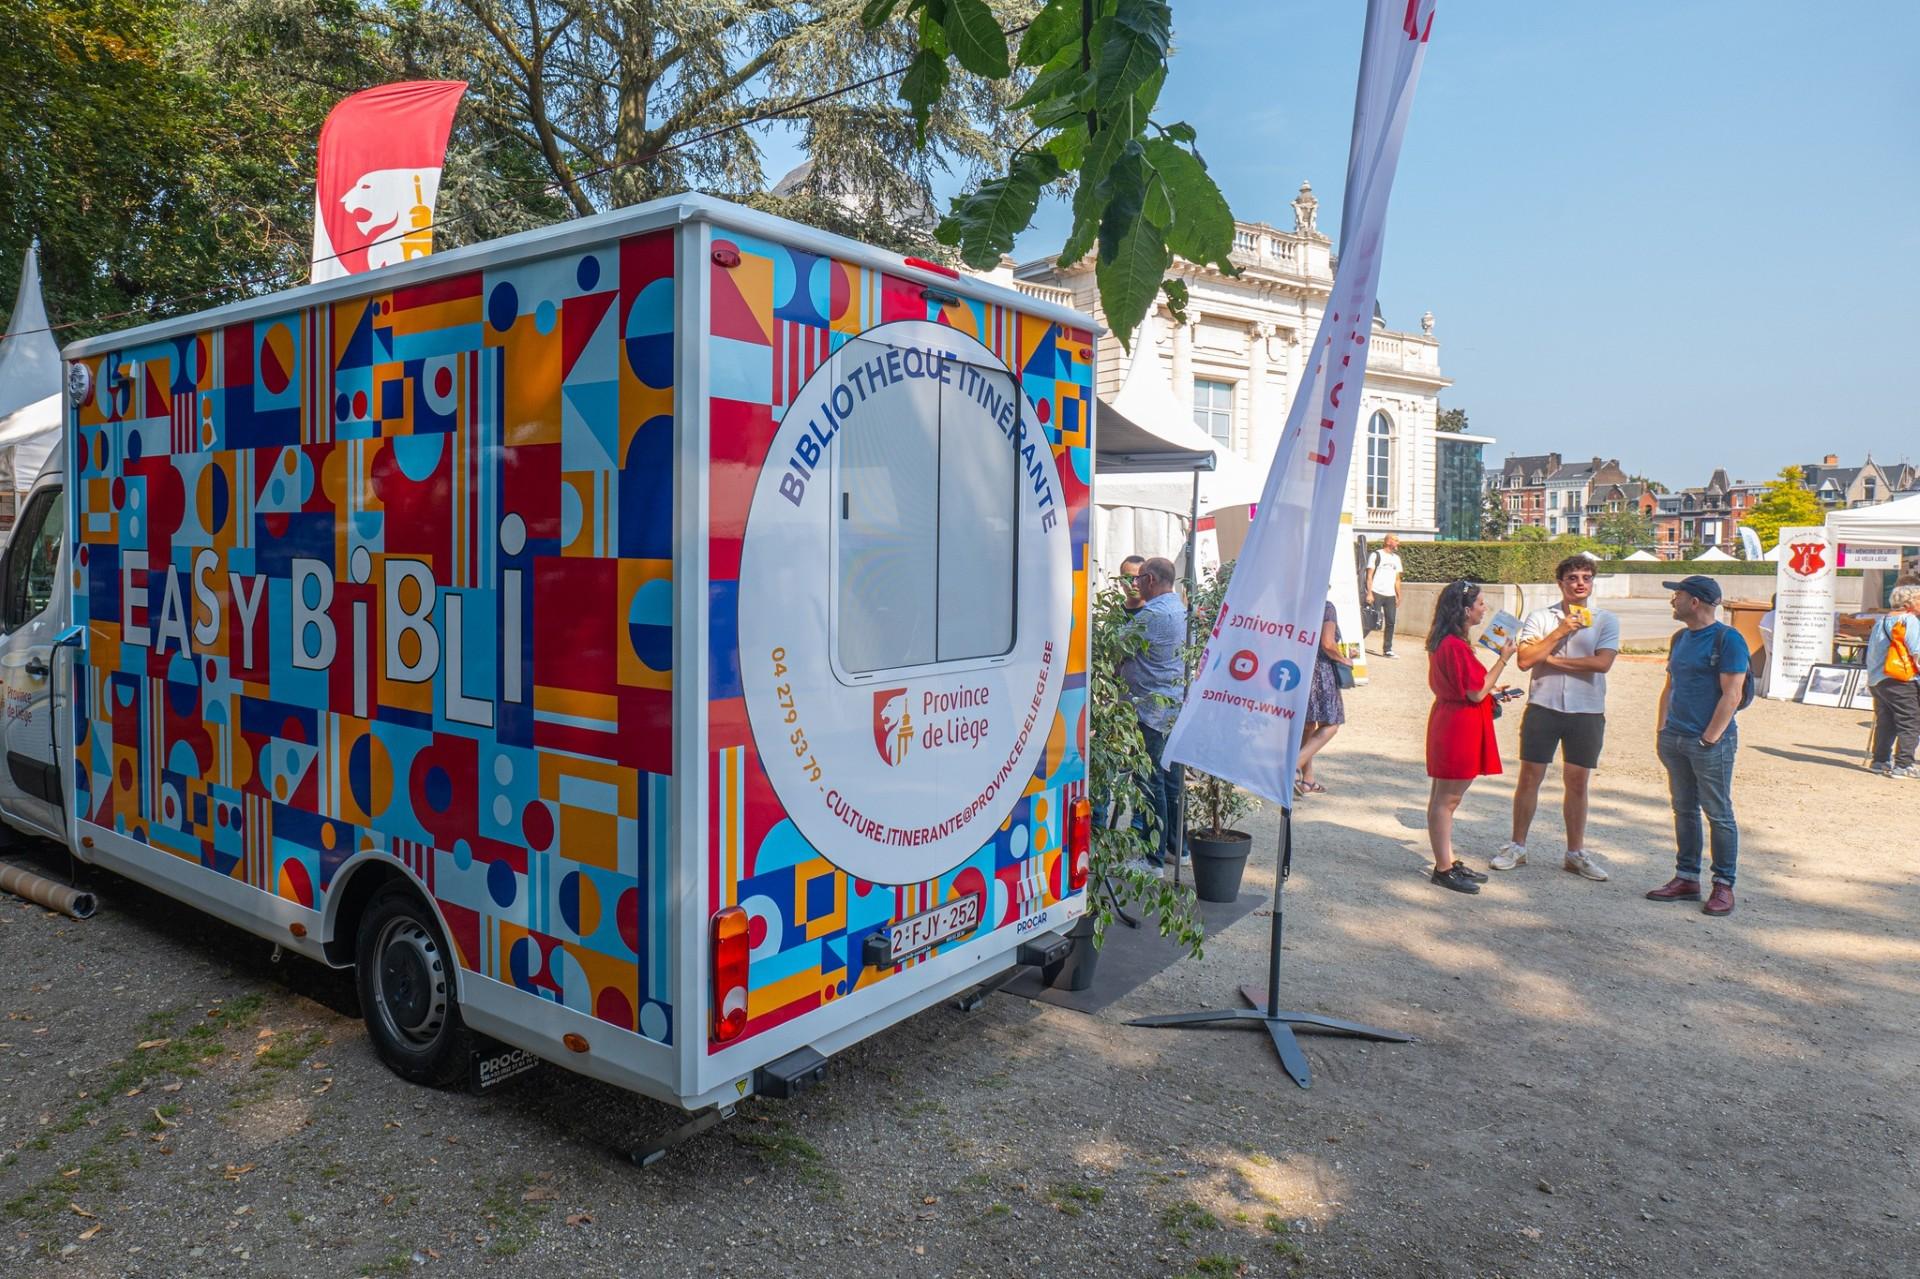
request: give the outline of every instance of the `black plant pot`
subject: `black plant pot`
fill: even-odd
[[[1231,903],[1237,899],[1246,862],[1250,853],[1252,839],[1250,834],[1229,829],[1217,837],[1202,832],[1188,831],[1185,848],[1191,854],[1194,889],[1199,900],[1220,903]]]
[[[1087,990],[1092,986],[1099,952],[1094,943],[1095,916],[1089,912],[1076,921],[1066,933],[1073,946],[1067,958],[1047,966],[1042,972],[1043,981],[1050,988],[1077,992]]]

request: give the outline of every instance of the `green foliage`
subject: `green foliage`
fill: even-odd
[[[1195,145],[1196,131],[1184,122],[1163,124],[1152,119],[1171,53],[1172,13],[1168,0],[1092,0],[1092,26],[1084,28],[1082,0],[1047,0],[1027,27],[1015,61],[1035,74],[1016,104],[1033,121],[1033,132],[1011,152],[1005,173],[956,198],[934,235],[975,269],[989,270],[1031,221],[1041,189],[1062,178],[1073,180],[1073,223],[1059,258],[1067,266],[1097,247],[1096,280],[1107,323],[1126,344],[1165,284],[1174,255],[1232,273],[1233,217]],[[916,114],[930,110],[942,91],[926,60],[952,58],[990,81],[1006,49],[974,30],[981,47],[963,55],[955,25],[960,0],[903,0],[902,12],[923,11],[916,69],[901,84],[901,95]],[[866,12],[870,20],[889,19],[897,6],[873,3]],[[1167,288],[1168,302],[1177,315],[1184,313],[1185,291]]]
[[[1092,608],[1091,652],[1088,670],[1089,732],[1089,792],[1096,816],[1109,813],[1109,823],[1095,822],[1089,882],[1089,908],[1095,919],[1095,942],[1100,945],[1118,909],[1126,905],[1156,917],[1161,936],[1171,937],[1193,957],[1200,957],[1205,934],[1190,886],[1176,885],[1158,873],[1137,866],[1148,849],[1144,838],[1120,818],[1123,810],[1150,811],[1140,779],[1152,765],[1129,692],[1117,669],[1127,659],[1145,650],[1145,635],[1124,608],[1124,592],[1111,585],[1097,593]]]
[[[1655,539],[1655,528],[1653,518],[1637,509],[1602,514],[1597,523],[1595,540],[1608,549],[1629,551],[1643,547],[1651,547]]]
[[[1538,525],[1524,524],[1515,527],[1509,540],[1527,543],[1542,543],[1551,540],[1550,536],[1544,528]]]
[[[1743,525],[1753,529],[1760,538],[1763,550],[1770,550],[1777,544],[1781,529],[1787,527],[1818,527],[1825,523],[1824,508],[1817,497],[1805,487],[1801,467],[1789,466],[1781,469],[1777,479],[1768,485],[1760,500],[1748,510],[1742,521]]]
[[[1461,408],[1442,409],[1436,417],[1436,430],[1445,433],[1463,433],[1469,429],[1467,412]]]
[[[1508,536],[1508,516],[1504,502],[1496,491],[1489,489],[1483,493],[1481,512],[1481,536],[1487,540],[1506,540]]]
[[[1405,579],[1410,582],[1443,583],[1464,579],[1486,583],[1532,583],[1552,581],[1555,565],[1581,547],[1556,541],[1518,541],[1450,542],[1403,541],[1398,549],[1405,567]]]
[[[1232,829],[1235,822],[1260,810],[1261,799],[1243,788],[1188,766],[1184,771],[1189,830],[1218,839]],[[1189,605],[1189,644],[1183,656],[1190,670],[1199,668],[1234,569],[1234,562],[1230,560],[1198,582]]]

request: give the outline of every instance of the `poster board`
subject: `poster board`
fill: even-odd
[[[1776,620],[1768,656],[1768,697],[1790,701],[1814,665],[1831,661],[1833,648],[1836,568],[1837,555],[1834,540],[1824,527],[1788,527],[1780,530],[1776,574]]]

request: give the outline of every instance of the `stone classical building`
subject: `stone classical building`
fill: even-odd
[[[1190,291],[1185,322],[1176,322],[1165,306],[1155,306],[1130,356],[1110,334],[1099,347],[1098,392],[1109,401],[1121,385],[1133,358],[1152,361],[1179,405],[1220,444],[1264,472],[1275,451],[1333,283],[1334,245],[1317,227],[1317,197],[1304,182],[1293,206],[1294,228],[1285,231],[1263,223],[1237,222],[1231,258],[1239,277],[1177,259],[1172,272]],[[1389,532],[1420,539],[1438,537],[1436,425],[1439,393],[1452,383],[1442,374],[1432,313],[1423,314],[1417,332],[1392,330],[1376,310],[1346,495],[1356,530],[1377,537]],[[1011,267],[1012,282],[1021,290],[1101,316],[1092,254],[1069,268],[1060,268],[1052,256]]]

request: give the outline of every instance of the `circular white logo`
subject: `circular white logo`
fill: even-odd
[[[1024,791],[1048,744],[1066,672],[1073,590],[1069,523],[1050,443],[1013,376],[986,347],[948,326],[913,319],[880,326],[841,346],[813,375],[787,408],[758,479],[744,536],[739,583],[739,655],[748,715],[760,757],[789,819],[821,854],[852,875],[881,884],[923,882],[948,871],[989,841]]]
[[[69,365],[67,375],[67,385],[71,400],[76,404],[84,404],[92,385],[92,374],[89,366],[81,362],[75,362]]]

